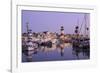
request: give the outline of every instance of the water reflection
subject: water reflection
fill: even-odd
[[[32,62],[36,61],[34,62],[41,61],[48,61],[63,60],[70,60],[85,59],[89,59],[90,55],[90,51],[89,47],[80,47],[82,48],[78,47],[73,47],[72,43],[62,43],[60,44],[52,44],[48,46],[49,45],[38,45],[38,47],[33,50],[23,50],[22,57],[22,62]],[[23,48],[25,49],[25,45]]]
[[[83,47],[73,47],[72,52],[72,54],[76,56],[78,60],[79,58],[80,60],[79,55],[81,52],[82,54],[82,55],[89,58],[90,56],[90,51],[89,47],[85,47],[87,46]]]

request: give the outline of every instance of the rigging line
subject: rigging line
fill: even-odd
[[[77,21],[78,27],[79,25],[79,17]]]
[[[86,17],[87,15],[86,14],[84,15],[85,19],[84,31],[84,35],[86,36],[87,30],[87,22]]]
[[[80,33],[84,22],[85,16],[84,16],[80,29],[79,33]]]

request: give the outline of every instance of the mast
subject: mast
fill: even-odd
[[[29,24],[30,23],[26,22],[26,28],[28,34],[29,28]]]
[[[86,17],[86,13],[84,17],[85,19],[85,23],[84,27],[85,29],[84,34],[86,38],[86,32],[87,28],[86,24],[87,25]]]
[[[79,34],[82,32],[82,28],[83,30],[83,34],[84,36],[82,37],[88,37],[88,33],[89,29],[87,26],[87,14],[85,13],[83,17],[83,19],[82,23],[80,27]],[[78,22],[77,22],[78,24],[80,23]],[[83,24],[84,24],[84,25],[83,26]]]

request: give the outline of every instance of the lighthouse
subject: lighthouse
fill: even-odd
[[[61,43],[64,42],[65,38],[64,32],[64,28],[65,27],[61,26],[60,31],[61,31],[60,36],[60,41]]]
[[[61,35],[64,35],[64,27],[62,25],[60,31],[61,31]]]

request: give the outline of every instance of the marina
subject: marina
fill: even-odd
[[[78,25],[74,26],[73,31],[75,33],[71,34],[73,33],[66,33],[66,29],[65,25],[63,26],[64,25],[59,25],[59,29],[56,29],[61,32],[57,33],[59,32],[46,31],[44,28],[43,31],[37,32],[33,31],[34,29],[36,30],[38,30],[34,28],[30,28],[30,26],[29,22],[26,22],[24,26],[26,30],[26,32],[22,32],[22,62],[33,62],[50,61],[55,61],[72,60],[89,60],[90,58],[90,42],[89,31],[89,27],[87,25],[87,14],[84,13],[83,16],[81,23],[79,23],[79,19],[77,19],[77,24]],[[39,28],[39,26],[37,27]],[[39,30],[41,29],[38,29]]]
[[[67,35],[69,34],[65,35],[64,32],[64,27],[63,30],[61,25],[61,33],[59,36],[57,33],[47,32],[39,33],[35,34],[37,33],[32,33],[31,30],[28,30],[26,35],[24,32],[22,42],[22,57],[23,55],[22,61],[25,62],[44,61],[65,60],[70,60],[85,59],[89,59],[90,57],[90,51],[89,38],[86,38],[85,36],[85,38],[79,35],[78,34],[78,37],[76,33],[73,38],[73,35]]]

